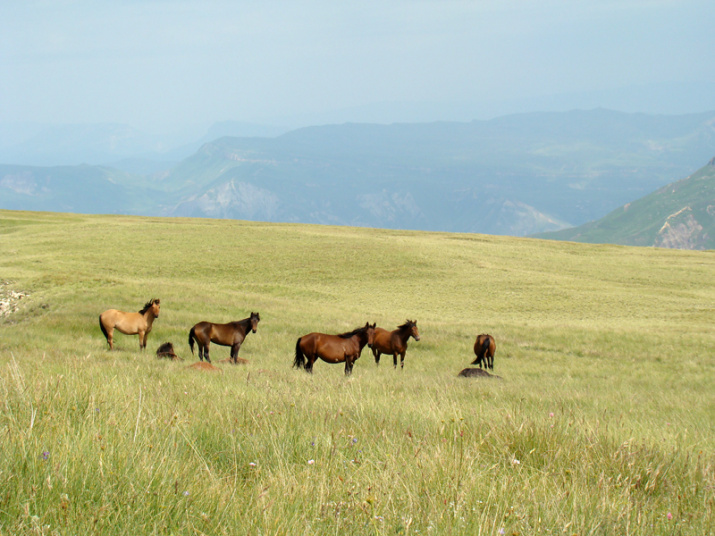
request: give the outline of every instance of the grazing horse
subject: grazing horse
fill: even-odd
[[[376,364],[379,364],[381,353],[392,354],[394,367],[396,370],[397,364],[397,359],[398,353],[401,357],[400,361],[402,370],[404,367],[404,360],[406,352],[408,339],[412,336],[416,342],[420,340],[418,329],[415,321],[408,320],[394,331],[390,331],[380,328],[375,328],[375,334],[373,343],[371,347]]]
[[[230,358],[232,363],[237,364],[238,360],[238,352],[249,331],[255,333],[260,319],[259,313],[251,313],[250,317],[242,320],[223,324],[217,324],[204,321],[198,323],[192,327],[189,333],[188,340],[192,355],[194,351],[194,339],[198,344],[199,356],[202,362],[205,356],[206,362],[211,362],[209,355],[209,347],[211,342],[223,346],[231,346]]]
[[[154,319],[159,317],[160,307],[160,299],[152,299],[137,313],[120,311],[115,309],[110,309],[105,311],[99,315],[99,325],[109,345],[110,350],[113,350],[113,336],[115,327],[122,334],[133,335],[138,334],[140,346],[140,350],[145,349],[147,342],[147,337],[151,330]]]
[[[304,368],[307,372],[312,373],[313,365],[318,358],[328,363],[345,363],[345,375],[350,375],[355,362],[360,356],[363,348],[366,344],[372,345],[375,331],[375,324],[366,323],[365,326],[340,335],[331,335],[320,333],[311,333],[298,338],[296,342],[294,368]]]
[[[481,368],[483,363],[485,368],[493,369],[493,361],[496,350],[496,345],[495,340],[490,334],[481,334],[477,336],[474,346],[474,352],[477,358],[470,364],[477,365]]]

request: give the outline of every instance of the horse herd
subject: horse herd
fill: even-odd
[[[409,337],[419,342],[420,338],[416,320],[408,320],[395,330],[389,331],[368,323],[352,331],[336,335],[313,332],[297,338],[293,366],[311,373],[315,362],[319,358],[328,363],[345,363],[345,374],[350,376],[355,362],[360,356],[365,345],[371,348],[376,364],[380,363],[381,354],[393,355],[393,364],[396,369],[399,355],[400,365],[403,369]],[[259,313],[251,312],[251,316],[239,321],[222,324],[203,321],[196,324],[189,330],[188,342],[193,356],[195,342],[197,342],[199,359],[211,363],[209,352],[211,343],[230,347],[230,362],[237,364],[239,350],[249,332],[255,333],[260,319]],[[160,316],[160,299],[152,299],[137,313],[109,309],[99,315],[99,324],[111,351],[114,347],[114,329],[124,334],[139,336],[140,349],[145,349],[148,335],[151,331],[154,320]],[[487,334],[479,334],[474,345],[475,360],[470,364],[492,369],[496,345],[494,338]]]

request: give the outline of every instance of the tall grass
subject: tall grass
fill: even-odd
[[[598,246],[495,237],[219,221],[0,212],[0,280],[5,288],[29,292],[20,310],[0,322],[0,534],[713,534],[715,524],[714,342],[715,260],[713,253]],[[392,330],[407,318],[417,318],[422,341],[410,341],[404,371],[394,370],[388,358],[376,366],[367,348],[348,379],[340,367],[317,362],[312,376],[291,368],[295,340],[307,331],[342,332],[370,321]],[[221,374],[202,373],[186,367],[195,360],[186,343],[188,329],[199,320],[222,322],[246,318],[252,310],[262,314],[257,334],[249,334],[240,352],[248,366],[219,365]],[[137,337],[116,335],[117,351],[108,352],[96,318],[107,307],[136,311],[152,296],[162,299],[162,311],[149,338],[149,352],[139,353]],[[470,380],[455,376],[473,359],[472,343],[481,331],[496,336],[495,372],[504,380]],[[158,361],[152,353],[163,341],[172,341],[184,361]],[[212,347],[213,361],[229,356],[228,348]]]

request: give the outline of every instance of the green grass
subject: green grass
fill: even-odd
[[[712,534],[715,530],[715,331],[715,254],[482,236],[201,220],[0,212],[0,288],[29,292],[19,311],[0,322],[0,534],[500,534]],[[410,341],[404,371],[395,371],[387,355],[377,368],[367,348],[348,379],[340,366],[317,362],[312,376],[291,368],[296,338],[310,331],[343,332],[372,321],[392,330],[407,318],[417,319],[422,341]],[[240,352],[248,366],[221,365],[222,375],[189,370],[188,328],[200,320],[224,322],[246,318],[252,310],[262,314],[257,334],[249,334]],[[153,296],[162,299],[162,311],[142,355],[136,337],[116,335],[117,352],[108,352],[96,318],[106,308],[137,310]],[[497,338],[495,371],[504,381],[465,380],[455,375],[471,361],[474,337],[484,331]],[[163,341],[172,341],[184,362],[158,361],[152,353]],[[228,348],[212,347],[214,362],[229,356]]]

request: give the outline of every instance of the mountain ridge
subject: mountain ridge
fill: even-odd
[[[26,168],[25,173],[56,177],[46,181],[43,196],[20,191],[8,177],[17,174],[17,167],[0,166],[0,208],[53,210],[53,194],[60,210],[261,220],[446,231],[458,231],[521,236],[585,224],[694,171],[699,163],[715,155],[715,111],[677,116],[656,116],[599,109],[510,115],[485,121],[377,124],[354,123],[305,127],[273,137],[220,137],[204,145],[166,172],[141,175],[95,167],[92,180],[78,168],[77,196],[72,196],[71,168]],[[108,202],[94,203],[84,193],[106,186]]]
[[[577,227],[549,233],[540,233],[533,236],[540,238],[592,243],[611,243],[629,245],[701,250],[715,249],[715,156],[702,168],[685,178],[666,185],[646,196],[622,206],[602,218]]]

